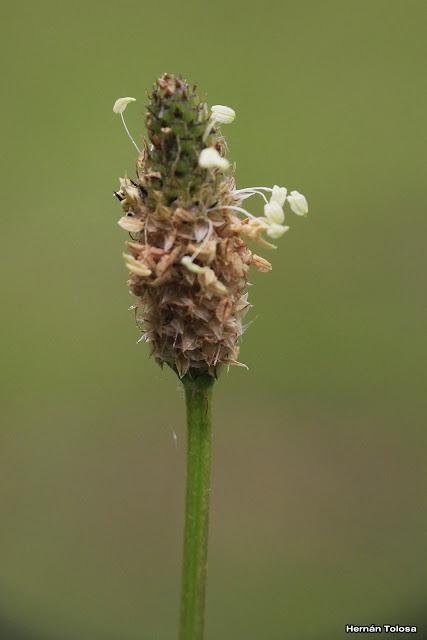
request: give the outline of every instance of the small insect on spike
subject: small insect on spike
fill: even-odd
[[[131,97],[124,97],[116,100],[113,106],[113,112],[120,115],[122,122],[124,128],[129,138],[135,147],[138,153],[142,153],[132,136],[126,124],[123,114],[129,103],[136,101],[136,99]]]

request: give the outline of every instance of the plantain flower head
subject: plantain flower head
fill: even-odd
[[[294,212],[303,215],[305,198],[293,190],[288,197],[285,186],[237,188],[233,177],[225,172],[230,168],[225,141],[218,131],[217,124],[230,124],[235,118],[234,109],[215,104],[210,111],[191,85],[181,78],[166,73],[155,84],[149,96],[145,117],[147,138],[140,151],[123,121],[123,113],[132,98],[119,98],[113,110],[121,116],[127,133],[138,150],[135,179],[121,178],[119,190],[114,192],[123,210],[118,225],[129,234],[124,260],[129,275],[128,288],[138,301],[132,306],[141,335],[138,341],[149,343],[154,358],[161,365],[168,364],[180,377],[217,376],[222,366],[238,365],[239,343],[244,330],[243,318],[250,308],[247,291],[250,267],[265,273],[273,268],[268,260],[253,253],[246,242],[255,243],[266,249],[277,248],[269,240],[279,240],[290,228],[284,224],[286,200]],[[264,200],[264,216],[258,218],[243,206],[246,200],[256,195]]]

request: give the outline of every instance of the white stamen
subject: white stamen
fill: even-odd
[[[214,105],[211,107],[212,117],[217,122],[224,124],[229,124],[233,122],[236,116],[235,112],[232,108],[222,105]]]
[[[130,103],[137,100],[136,99],[132,97],[124,97],[116,100],[113,106],[113,112],[117,114],[123,113],[127,107],[129,103]]]
[[[272,194],[270,200],[272,202],[276,202],[282,207],[284,206],[286,199],[287,193],[287,189],[284,187],[280,187],[276,185],[273,186]]]
[[[124,261],[125,259],[125,264],[128,270],[137,275],[145,277],[151,274],[151,270],[143,263],[136,260],[133,256],[129,254],[123,253]]]
[[[131,233],[136,233],[142,230],[144,226],[144,222],[138,218],[131,216],[123,216],[118,220],[118,225],[125,230]]]
[[[187,268],[190,271],[197,274],[202,273],[205,271],[206,267],[201,267],[198,265],[194,264],[191,257],[189,256],[184,256],[181,260],[181,264]]]
[[[297,190],[293,190],[287,198],[290,205],[292,211],[299,216],[303,216],[307,215],[308,211],[308,204],[306,198],[301,194]]]
[[[234,193],[238,193],[248,191],[259,191],[257,190],[271,192],[274,190],[271,188],[260,186],[258,187],[250,187],[244,188],[237,190],[234,191]]]
[[[129,138],[135,147],[138,153],[142,153],[132,136],[126,124],[123,114],[127,106],[131,102],[136,101],[136,98],[126,97],[124,98],[120,98],[115,101],[113,108],[113,112],[120,115],[122,122],[124,128]]]
[[[285,219],[285,215],[281,205],[277,201],[271,200],[264,207],[264,213],[269,223],[275,224],[279,224],[279,225],[283,223]]]
[[[240,195],[241,199],[246,199],[253,196],[254,195],[258,195],[262,197],[266,204],[268,201],[266,197],[262,192],[255,189],[254,190],[250,189],[246,189],[248,190],[234,191],[232,192],[236,195]]]
[[[289,230],[289,226],[285,226],[280,224],[270,224],[267,230],[266,229],[266,234],[270,237],[274,239],[277,239],[281,237],[285,233]]]
[[[211,116],[203,136],[203,141],[207,141],[206,140],[210,133],[217,123],[225,124],[229,124],[233,122],[235,118],[235,111],[229,107],[222,105],[214,105],[211,109]]]
[[[215,148],[211,147],[207,147],[200,152],[199,159],[199,165],[203,168],[209,169],[218,168],[224,170],[229,167],[229,161],[221,156]]]
[[[139,153],[141,153],[141,151],[132,136],[125,122],[124,118],[123,113],[120,113],[121,119],[125,130],[129,138],[138,152]]]

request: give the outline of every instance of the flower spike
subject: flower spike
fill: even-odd
[[[166,74],[156,82],[150,95],[145,118],[148,137],[141,153],[128,131],[122,115],[134,98],[119,98],[114,105],[113,111],[122,118],[125,129],[138,151],[136,178],[120,178],[120,189],[115,193],[124,211],[118,225],[131,235],[124,258],[129,275],[128,286],[137,299],[137,321],[141,328],[141,341],[149,343],[156,362],[170,366],[180,378],[217,377],[221,368],[238,363],[239,343],[246,326],[242,319],[250,306],[247,300],[249,272],[251,266],[266,274],[272,267],[269,261],[252,253],[247,243],[255,243],[266,249],[277,249],[272,242],[281,238],[290,228],[284,223],[286,202],[297,215],[305,215],[308,206],[303,195],[279,185],[236,188],[234,178],[226,173],[230,166],[225,142],[216,125],[230,124],[237,116],[232,108],[216,104],[210,109],[198,97],[194,88],[180,77]],[[263,215],[258,217],[245,207],[254,195],[262,199]]]

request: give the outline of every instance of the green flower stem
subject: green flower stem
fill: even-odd
[[[211,399],[214,380],[209,376],[201,376],[192,380],[186,376],[183,380],[185,389],[188,437],[187,444],[187,477],[182,578],[181,611],[179,640],[202,640],[203,636],[207,569],[208,530],[211,473],[212,439]]]

